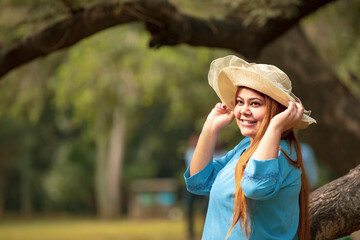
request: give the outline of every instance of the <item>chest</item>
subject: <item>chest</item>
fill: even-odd
[[[240,156],[239,154],[236,154],[224,168],[219,171],[214,182],[210,193],[210,200],[216,203],[221,203],[230,204],[229,207],[233,204],[234,199],[235,187],[236,186],[234,177],[236,165]]]

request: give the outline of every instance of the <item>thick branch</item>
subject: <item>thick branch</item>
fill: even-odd
[[[252,59],[258,56],[263,48],[275,39],[283,34],[288,30],[299,22],[302,18],[328,3],[333,0],[303,0],[297,7],[297,13],[291,18],[280,17],[269,20],[264,26],[260,27],[253,24],[249,26],[245,27],[240,19],[232,18],[218,21],[214,20],[202,20],[184,16],[183,17],[188,19],[182,23],[188,25],[182,28],[188,31],[182,31],[181,37],[182,35],[184,38],[184,42],[194,46],[205,46],[231,49],[250,59]]]
[[[22,40],[15,46],[9,48],[3,47],[0,56],[0,77],[17,67],[29,62],[37,58],[73,45],[85,38],[100,31],[119,24],[128,23],[136,20],[139,18],[131,15],[131,4],[101,4],[88,9],[84,9],[53,25],[40,32],[30,36]]]
[[[152,37],[150,46],[176,45],[182,43],[186,43],[190,45],[224,48],[231,49],[249,58],[257,56],[263,47],[290,28],[306,15],[316,10],[331,0],[318,0],[314,1],[304,0],[298,7],[298,14],[292,18],[286,19],[282,18],[270,20],[264,27],[260,28],[254,26],[244,27],[240,20],[228,19],[223,20],[201,19],[182,14],[171,4],[164,0],[137,0],[123,3],[103,3],[78,12],[40,32],[26,38],[13,47],[8,48],[4,47],[0,55],[0,78],[12,70],[34,59],[73,45],[85,38],[100,31],[116,25],[137,21],[145,22]]]
[[[335,239],[346,236],[360,229],[360,165],[359,165],[346,175],[333,181],[314,191],[311,195],[310,199],[311,229],[311,239],[324,240],[329,239]]]

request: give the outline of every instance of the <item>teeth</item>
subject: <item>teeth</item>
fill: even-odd
[[[257,121],[254,121],[242,120],[243,122],[248,123],[255,123]]]

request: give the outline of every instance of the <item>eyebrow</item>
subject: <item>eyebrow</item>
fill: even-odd
[[[248,99],[251,101],[254,100],[265,101],[262,99],[257,97],[253,97]],[[237,100],[239,97],[242,101],[243,99],[243,98],[239,96],[237,96]]]

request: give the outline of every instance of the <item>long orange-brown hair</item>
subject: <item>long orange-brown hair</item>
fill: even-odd
[[[251,143],[250,147],[242,154],[235,168],[235,180],[236,184],[235,195],[235,199],[232,225],[226,237],[226,240],[237,223],[237,222],[241,221],[240,227],[244,226],[246,234],[248,238],[251,231],[249,222],[251,222],[251,215],[247,200],[241,187],[241,183],[244,175],[244,171],[248,161],[257,148],[268,127],[271,120],[275,115],[285,110],[285,107],[266,95],[259,93],[265,97],[266,113],[262,125]],[[293,166],[302,170],[301,179],[301,188],[299,198],[299,204],[300,212],[298,230],[298,240],[304,240],[309,239],[310,233],[310,228],[308,207],[309,189],[302,158],[300,144],[292,128],[282,133],[282,139],[286,139],[290,147],[293,143],[294,145],[297,157],[296,161],[292,160],[282,149],[280,149],[285,155],[287,159]]]

